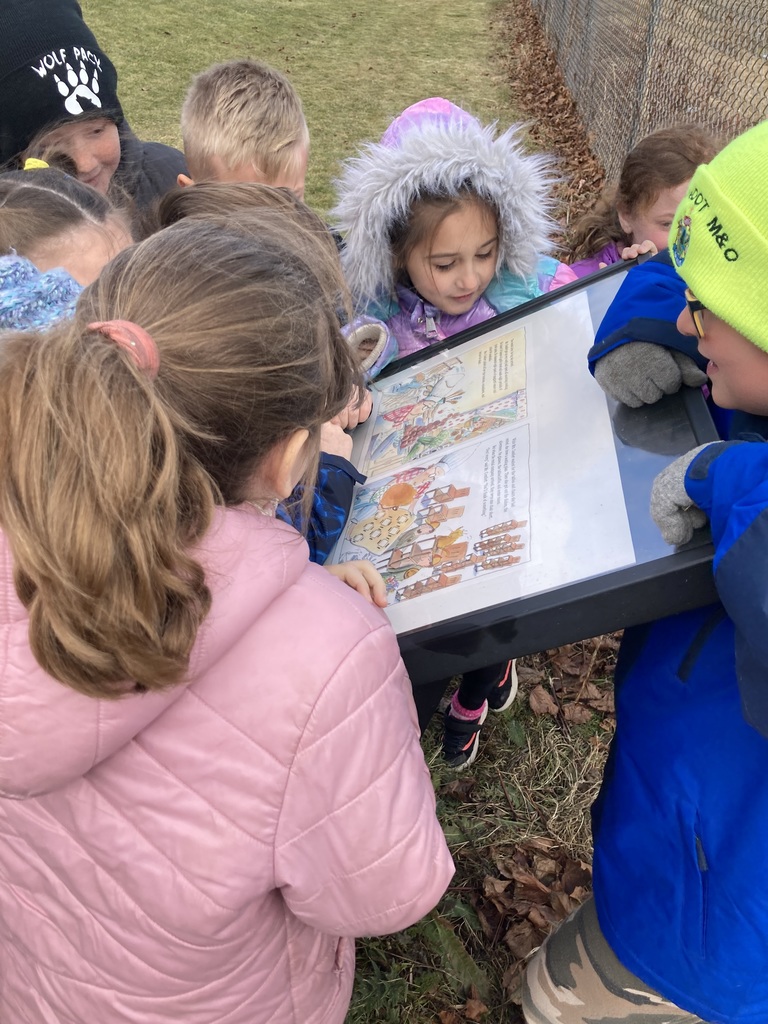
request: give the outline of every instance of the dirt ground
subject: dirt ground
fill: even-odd
[[[512,100],[528,123],[531,142],[538,148],[554,154],[559,158],[562,178],[557,190],[559,205],[558,218],[566,230],[578,216],[593,205],[603,186],[605,178],[602,166],[590,149],[587,132],[529,0],[509,0],[497,9],[493,28],[497,36],[500,66],[507,77]]]

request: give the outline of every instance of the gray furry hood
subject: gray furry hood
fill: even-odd
[[[392,122],[379,143],[369,143],[342,165],[341,177],[336,183],[338,202],[331,214],[332,225],[344,235],[345,245],[341,262],[354,299],[360,306],[394,293],[395,284],[390,249],[390,229],[408,218],[413,200],[424,195],[455,195],[468,185],[498,211],[500,234],[498,270],[505,266],[516,276],[527,277],[536,271],[538,256],[553,249],[550,236],[555,226],[550,214],[553,204],[551,189],[556,180],[553,157],[525,151],[521,125],[514,125],[498,136],[495,123],[485,126],[466,112],[443,98],[430,98],[408,108]]]

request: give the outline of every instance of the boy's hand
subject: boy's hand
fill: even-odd
[[[663,395],[677,392],[682,385],[701,386],[708,379],[691,358],[682,353],[650,342],[630,341],[612,350],[596,362],[594,372],[595,378],[601,387],[609,396],[626,405],[635,408],[657,402]]]
[[[643,242],[634,244],[623,249],[620,254],[623,261],[627,261],[633,259],[642,254],[647,253],[654,255],[658,254],[658,249],[654,242],[650,240],[644,240]]]
[[[334,420],[321,425],[320,438],[320,450],[326,454],[339,456],[346,459],[350,458],[353,446],[353,440]]]
[[[340,579],[371,603],[383,608],[387,605],[386,589],[382,576],[368,560],[358,560],[325,567],[330,573]]]
[[[652,517],[659,528],[666,543],[673,545],[685,544],[692,538],[694,530],[704,526],[707,521],[707,515],[693,503],[685,488],[685,476],[690,464],[707,445],[702,445],[681,456],[664,469],[655,479],[652,488],[650,507]]]
[[[365,388],[355,389],[346,408],[330,421],[345,430],[352,430],[360,423],[365,422],[371,414],[373,402],[370,392]]]

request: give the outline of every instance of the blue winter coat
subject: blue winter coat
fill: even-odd
[[[680,334],[676,327],[676,321],[685,306],[685,282],[677,273],[668,252],[663,251],[647,261],[631,269],[627,274],[595,334],[595,343],[588,353],[588,364],[593,375],[596,362],[609,352],[622,345],[634,341],[646,341],[679,351],[693,359],[703,371],[707,363],[698,353],[696,338]]]
[[[768,856],[768,444],[756,441],[714,444],[695,459],[686,475],[686,488],[693,501],[709,514],[715,550],[715,581],[722,603],[626,631],[616,672],[617,729],[600,795],[593,809],[595,901],[601,927],[616,956],[629,970],[672,1002],[707,1021],[731,1024],[764,1024],[768,1019],[768,891],[763,878]]]
[[[677,274],[668,251],[663,251],[651,259],[632,268],[627,274],[596,332],[594,344],[588,354],[588,364],[593,376],[596,363],[610,352],[623,345],[638,341],[656,344],[679,352],[691,358],[703,372],[708,362],[698,353],[697,337],[680,334],[675,323],[685,306],[685,281]],[[726,437],[736,429],[741,430],[749,429],[745,414],[737,413],[734,423],[731,411],[718,408],[710,400],[709,405],[712,417],[721,436]]]
[[[308,544],[310,561],[323,565],[330,554],[344,529],[351,507],[355,484],[365,482],[366,477],[358,472],[346,458],[322,452],[320,456],[311,509],[306,527],[305,538]],[[302,508],[303,488],[299,485],[288,500],[277,506],[277,517],[292,525],[301,532],[303,528]]]

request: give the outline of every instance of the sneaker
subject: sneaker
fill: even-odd
[[[497,713],[506,710],[515,699],[518,689],[518,682],[515,659],[507,662],[501,680],[488,696],[488,703],[490,710]]]
[[[478,718],[469,720],[456,718],[451,713],[450,705],[446,710],[444,718],[443,757],[449,766],[457,770],[461,770],[474,762],[478,752],[480,732],[488,712],[488,704],[486,700]]]

